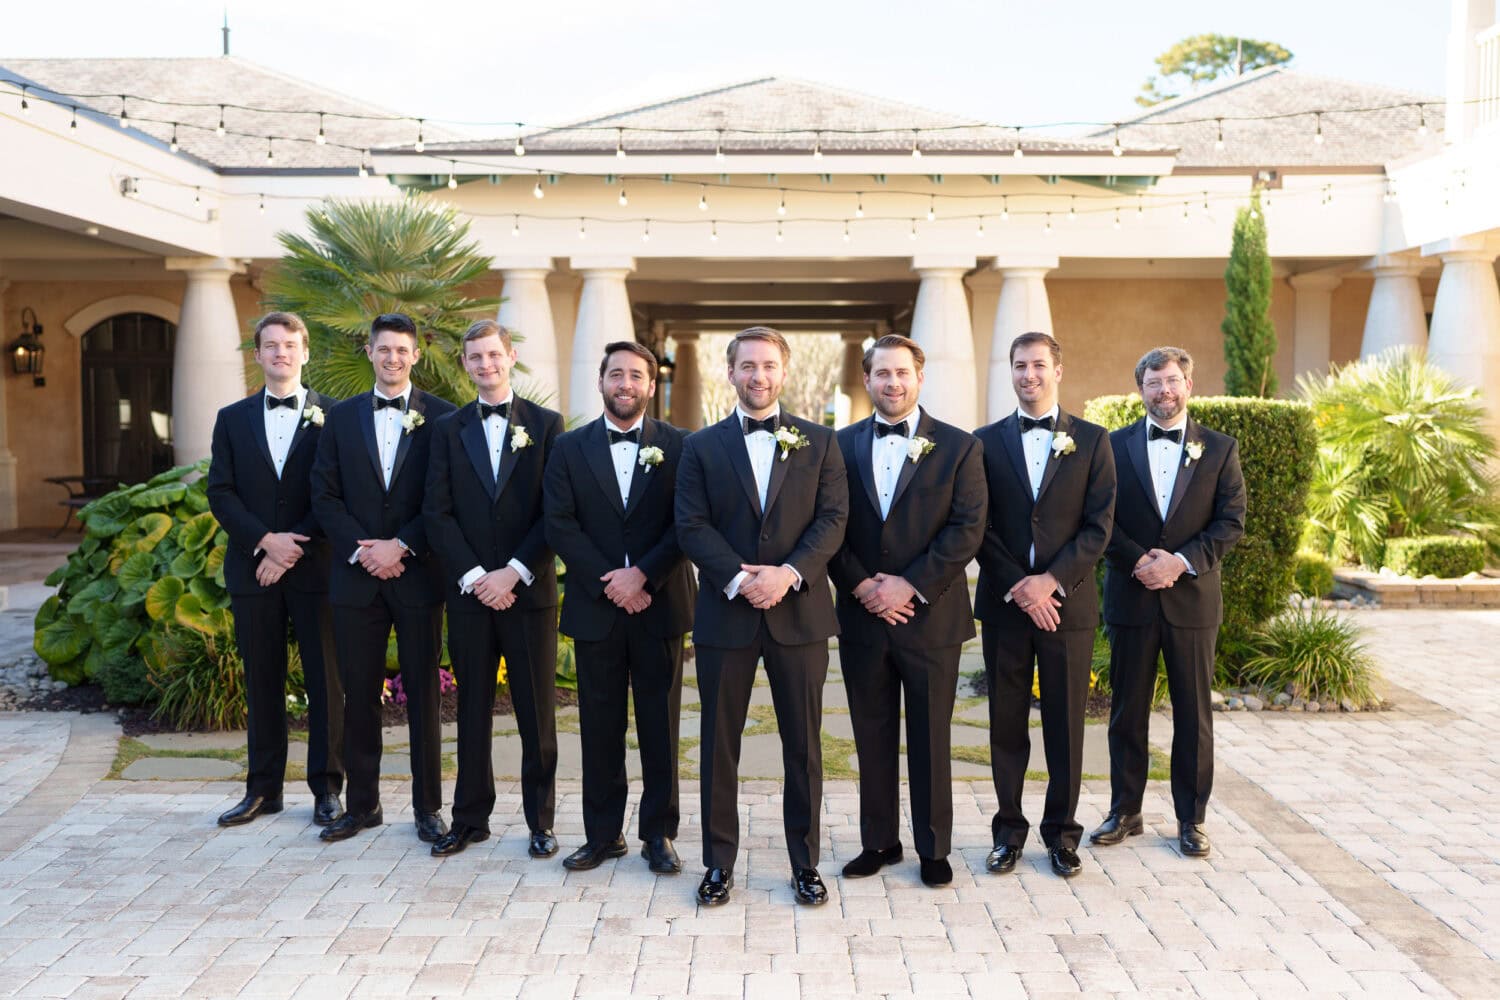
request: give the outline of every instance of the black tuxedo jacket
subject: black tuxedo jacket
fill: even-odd
[[[515,609],[534,610],[557,606],[556,569],[543,524],[543,481],[546,464],[564,424],[560,414],[515,395],[513,399],[497,477],[492,472],[489,446],[477,406],[469,403],[438,421],[429,464],[423,511],[429,539],[440,560],[449,614],[479,614],[491,611],[472,594],[460,594],[458,580],[475,565],[490,571],[505,567],[512,558],[524,564],[534,577],[532,584],[517,584]],[[518,450],[510,446],[516,429],[524,428],[532,443]]]
[[[398,538],[410,548],[403,573],[392,581],[397,598],[404,604],[422,606],[437,604],[442,596],[437,562],[430,551],[421,511],[434,423],[455,408],[445,400],[412,386],[408,413],[422,413],[423,423],[400,437],[389,491],[384,485],[373,421],[373,393],[368,391],[336,405],[327,415],[313,472],[313,510],[331,545],[329,591],[331,604],[362,607],[374,600],[380,582],[357,564],[348,564],[359,539]]]
[[[322,428],[301,416],[278,480],[265,431],[264,388],[250,396],[219,410],[212,435],[211,459],[206,488],[211,511],[230,538],[223,565],[226,588],[231,594],[253,594],[264,590],[256,580],[257,544],[267,532],[293,532],[309,536],[312,540],[303,544],[304,554],[280,581],[290,589],[306,592],[326,592],[328,584],[328,546],[312,510],[311,473]],[[338,401],[308,389],[303,407],[319,406],[325,413]]]
[[[826,573],[828,563],[841,544],[850,507],[844,465],[833,431],[782,411],[782,425],[796,427],[809,442],[782,459],[778,443],[768,484],[766,509],[763,513],[742,430],[736,414],[687,437],[678,471],[675,507],[679,543],[684,554],[698,566],[701,576],[694,623],[695,644],[738,649],[751,645],[763,620],[773,641],[785,645],[811,644],[839,633]],[[802,588],[789,591],[778,605],[762,613],[741,596],[728,600],[723,591],[740,571],[741,564],[790,565],[803,577]]]
[[[1105,620],[1111,624],[1125,626],[1150,624],[1161,614],[1172,626],[1200,628],[1214,627],[1222,622],[1220,561],[1244,533],[1246,494],[1235,438],[1208,429],[1188,418],[1183,453],[1166,518],[1161,517],[1155,498],[1147,450],[1147,422],[1144,418],[1109,435],[1120,476],[1115,528],[1107,550],[1104,598]],[[1137,561],[1152,547],[1184,555],[1197,573],[1183,573],[1169,589],[1150,591],[1130,575]],[[1187,444],[1201,443],[1202,455],[1194,461],[1188,453]]]
[[[1116,468],[1106,429],[1059,410],[1054,434],[1066,433],[1074,440],[1074,451],[1065,455],[1049,452],[1037,497],[1033,501],[1018,418],[1014,413],[975,432],[983,445],[989,496],[989,519],[979,557],[980,573],[976,594],[976,616],[982,621],[1002,621],[1005,616],[1024,614],[1003,599],[1010,589],[1026,575],[1050,571],[1065,591],[1059,610],[1061,629],[1094,629],[1099,621],[1099,597],[1093,574],[1110,537],[1116,499]],[[1027,566],[1031,546],[1035,547],[1035,567]]]
[[[630,563],[645,574],[652,605],[628,621],[661,638],[677,638],[692,629],[696,587],[689,565],[678,544],[674,512],[675,480],[686,434],[669,424],[646,416],[641,426],[640,449],[659,447],[664,459],[656,466],[635,465],[627,502],[621,503],[604,416],[560,436],[547,463],[545,484],[546,539],[569,569],[559,628],[564,634],[590,642],[606,639],[623,611],[605,596],[601,575]]]
[[[922,409],[915,434],[932,442],[935,447],[915,463],[908,459],[902,467],[886,517],[882,522],[872,460],[874,416],[843,428],[836,434],[849,476],[850,510],[843,544],[828,566],[837,591],[837,609],[842,637],[857,642],[874,642],[883,637],[898,646],[927,647],[955,646],[976,635],[965,572],[982,541],[987,510],[982,447],[972,434],[937,420]],[[915,614],[906,625],[890,625],[866,611],[851,591],[878,571],[904,577],[927,600],[915,599]]]

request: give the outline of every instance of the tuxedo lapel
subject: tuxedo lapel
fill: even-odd
[[[1040,484],[1037,492],[1036,503],[1040,504],[1042,498],[1055,477],[1058,468],[1065,457],[1056,450],[1049,448],[1049,452]],[[1055,441],[1056,435],[1066,433],[1070,427],[1071,422],[1067,414],[1059,408],[1053,436]]]
[[[796,451],[791,451],[783,458],[781,445],[777,441],[773,448],[771,469],[768,486],[765,513],[769,512],[774,506],[787,474],[787,465]],[[791,416],[782,409],[780,427],[793,427]]]
[[[1189,419],[1184,430],[1184,445],[1166,515],[1162,520],[1166,523],[1178,509],[1191,481],[1193,475],[1200,463],[1196,461],[1188,462],[1187,447],[1191,442],[1202,442],[1201,430],[1194,420]]]
[[[306,435],[311,423],[304,415],[309,407],[321,404],[323,398],[314,391],[308,388],[304,401],[303,412],[299,413],[296,428],[288,449],[288,461]]]
[[[1021,441],[1019,423],[1014,413],[1001,420],[997,429],[1001,442],[1022,490],[1026,496],[1031,497],[1030,480],[1026,467],[1023,445]]]
[[[858,478],[871,504],[879,514],[878,492],[873,475],[873,463],[874,421],[873,416],[864,420],[856,436],[855,463]]]
[[[1160,517],[1160,512],[1156,501],[1157,493],[1152,479],[1147,448],[1147,423],[1144,418],[1131,429],[1127,444],[1127,451],[1152,511]]]
[[[490,457],[488,440],[483,421],[474,406],[465,406],[460,421],[459,438],[479,480],[493,501],[497,497],[496,478]]]
[[[247,429],[275,478],[276,474],[275,464],[269,449],[265,425],[265,390],[263,389],[251,398],[256,402],[248,411],[247,418],[249,425]]]
[[[763,513],[759,500],[759,496],[743,433],[735,412],[731,412],[730,416],[719,424],[721,445],[727,455],[757,517],[762,519]]]
[[[536,446],[536,435],[540,430],[525,401],[518,395],[513,394],[507,429],[507,439],[502,445],[494,496],[497,498],[504,490],[515,469],[521,455],[526,450]],[[520,450],[511,446],[517,429],[524,429],[530,442],[526,447]]]
[[[641,450],[653,446],[656,439],[655,421],[648,417],[642,422],[636,466],[632,471],[631,484],[627,501],[624,508],[624,515],[627,519],[640,503],[642,497],[650,485],[653,467],[640,464],[639,459]]]
[[[909,453],[902,465],[888,511],[893,510],[914,477],[916,473],[918,462],[913,462]],[[925,437],[932,441],[932,431],[933,419],[923,410],[919,410],[919,416],[915,437]]]
[[[614,470],[613,457],[607,434],[607,418],[600,416],[588,426],[583,443],[586,461],[601,491],[618,515],[624,516],[624,507],[621,502],[619,485],[614,480]],[[638,477],[632,476],[632,491]]]
[[[357,411],[360,426],[376,481],[382,490],[387,489],[384,477],[379,448],[374,426],[373,392],[356,397],[362,402]]]
[[[404,422],[399,436],[396,456],[393,463],[391,482],[393,487],[399,476],[406,458],[411,448],[411,439],[417,428],[408,431],[405,427]],[[422,414],[425,421],[425,393],[413,386],[408,397],[407,414],[414,413]]]

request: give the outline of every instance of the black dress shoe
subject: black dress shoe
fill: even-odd
[[[1140,835],[1145,830],[1141,814],[1123,814],[1111,812],[1101,824],[1089,835],[1090,844],[1108,846],[1121,843],[1128,837]]]
[[[566,857],[562,863],[568,869],[578,871],[592,870],[600,866],[605,860],[626,856],[627,846],[622,836],[617,836],[612,842],[596,845],[587,843]]]
[[[793,870],[792,883],[795,898],[800,904],[814,906],[827,902],[828,895],[826,887],[815,867]]]
[[[433,813],[418,811],[415,814],[415,826],[419,840],[426,843],[435,844],[448,832],[448,826],[438,813]]]
[[[461,852],[471,843],[477,843],[488,839],[490,831],[457,823],[451,829],[440,837],[433,845],[430,853],[436,857],[447,857]]]
[[[326,842],[342,841],[354,836],[365,829],[376,827],[383,824],[383,816],[381,808],[377,806],[374,810],[368,813],[357,815],[347,812],[320,832],[320,839]]]
[[[951,865],[945,858],[937,859],[919,858],[920,876],[922,882],[926,885],[932,887],[944,886],[951,883],[953,876]]]
[[[657,874],[676,874],[681,872],[682,864],[670,838],[664,837],[652,837],[642,843],[641,854],[648,862],[649,870]]]
[[[986,861],[986,868],[990,873],[1003,874],[1013,871],[1022,854],[1022,847],[1006,844],[996,846],[988,855]]]
[[[345,812],[339,794],[331,793],[316,796],[313,821],[318,826],[325,827],[337,820]]]
[[[1054,873],[1062,877],[1073,877],[1082,871],[1081,861],[1074,848],[1062,846],[1048,847],[1048,854],[1051,867]]]
[[[239,803],[219,816],[217,820],[218,825],[226,827],[245,824],[264,814],[280,813],[283,809],[283,803],[281,797],[271,798],[248,793]]]
[[[1191,857],[1206,857],[1210,854],[1211,846],[1209,839],[1198,823],[1180,823],[1179,828],[1179,843],[1182,854]]]
[[[882,867],[898,863],[902,860],[903,854],[901,844],[882,849],[865,849],[857,856],[844,865],[842,872],[843,877],[852,878],[862,878],[876,874]]]
[[[732,869],[714,867],[707,870],[697,890],[697,899],[701,906],[718,906],[727,902],[734,883]]]
[[[558,850],[558,843],[555,837],[550,830],[534,830],[530,832],[528,847],[528,854],[534,858],[547,858],[556,854]]]

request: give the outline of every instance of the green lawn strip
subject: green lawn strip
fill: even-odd
[[[248,753],[247,748],[220,749],[208,748],[197,750],[156,749],[135,738],[125,737],[119,741],[115,758],[105,780],[120,780],[124,770],[137,760],[148,757],[167,758],[208,758],[240,762],[244,762]]]
[[[823,775],[825,780],[854,779],[858,776],[857,770],[849,763],[856,751],[855,740],[834,736],[823,730],[821,735],[823,758]]]

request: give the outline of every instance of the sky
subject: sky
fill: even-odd
[[[227,4],[192,0],[72,0],[66,3],[7,3],[0,29],[0,63],[6,57],[170,57],[219,55],[221,22],[227,9],[234,55],[407,114],[435,121],[551,124],[769,75],[793,76],[998,123],[1110,122],[1127,116],[1158,55],[1184,36],[1210,32],[1278,42],[1294,54],[1293,66],[1305,72],[1388,85],[1441,96],[1451,4],[1446,0],[1154,0],[1148,3],[1094,0],[863,0],[859,3],[781,0],[728,4],[666,0],[451,0],[423,5],[406,0],[231,0]]]

